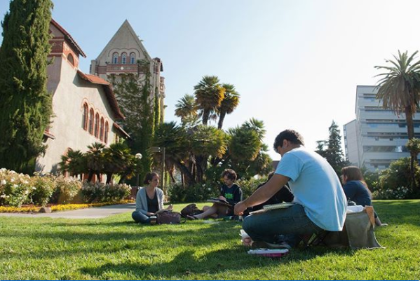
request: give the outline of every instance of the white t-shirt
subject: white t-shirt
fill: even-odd
[[[275,173],[290,178],[289,184],[294,196],[294,202],[302,205],[309,219],[322,229],[330,231],[341,231],[343,227],[346,216],[346,212],[347,200],[341,186],[340,181],[332,167],[325,159],[315,152],[310,151],[303,147],[299,147],[284,154],[276,169]]]

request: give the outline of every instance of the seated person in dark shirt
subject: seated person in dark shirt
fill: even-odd
[[[192,216],[187,216],[187,218],[191,220],[208,218],[209,217],[214,218],[228,216],[234,216],[233,209],[235,204],[242,200],[242,190],[239,186],[234,183],[237,179],[237,175],[235,171],[231,169],[226,169],[222,174],[224,185],[221,186],[220,191],[220,195],[218,199],[227,203],[231,206],[224,204],[214,203],[211,207],[207,206],[203,206],[203,213]]]
[[[349,166],[342,168],[342,174],[341,178],[343,185],[343,189],[348,201],[355,201],[356,205],[367,206],[372,206],[372,195],[366,183],[363,178],[361,170],[355,166]],[[381,222],[375,211],[375,224],[378,226],[386,225]]]
[[[259,205],[254,206],[247,211],[250,211],[245,213],[248,213],[243,215],[245,215],[245,217],[249,212],[255,211],[262,209],[264,205],[279,204],[277,203],[288,202],[292,202],[294,198],[294,196],[291,191],[288,185],[286,185],[282,188],[274,195],[271,198],[265,202]],[[268,176],[267,181],[259,185],[258,185],[257,189],[264,185],[273,176],[274,172],[270,172]]]

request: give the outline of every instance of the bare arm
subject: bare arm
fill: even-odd
[[[265,184],[255,191],[251,196],[235,205],[235,209],[234,210],[235,214],[240,215],[249,207],[255,206],[265,202],[275,194],[290,180],[289,178],[279,174],[274,174],[272,178]]]

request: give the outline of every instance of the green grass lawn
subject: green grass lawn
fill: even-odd
[[[365,250],[335,250],[317,247],[306,250],[292,250],[290,254],[280,259],[273,259],[248,255],[247,249],[241,246],[239,232],[241,226],[240,222],[218,220],[190,221],[180,225],[141,226],[132,222],[130,213],[118,215],[105,219],[80,220],[66,219],[0,217],[0,279],[194,279],[398,279],[419,279],[420,272],[420,200],[408,200],[406,201],[375,201],[375,207],[383,222],[389,223],[389,226],[376,229],[377,240],[387,249]],[[174,206],[179,211],[185,204]]]

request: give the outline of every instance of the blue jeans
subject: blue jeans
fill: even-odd
[[[313,223],[307,216],[302,205],[296,204],[288,208],[272,210],[259,214],[247,216],[244,220],[243,225],[244,231],[250,236],[253,241],[262,241],[270,243],[279,243],[279,236],[282,236],[284,241],[288,243],[292,246],[294,246],[299,242],[302,235],[315,233],[319,233],[322,229]]]
[[[150,217],[138,211],[134,211],[132,214],[132,216],[133,220],[137,223],[141,223],[143,224],[150,223]]]

